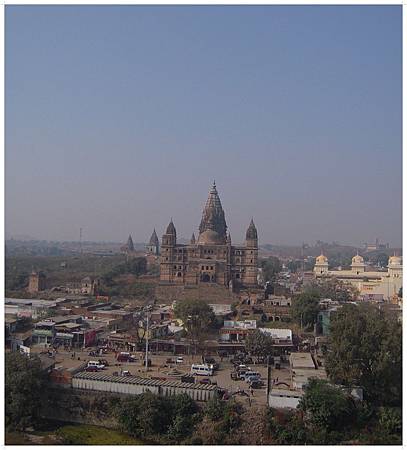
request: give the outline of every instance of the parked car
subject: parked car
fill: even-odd
[[[176,364],[183,364],[184,362],[184,360],[182,356],[178,356],[176,359]]]
[[[205,363],[213,366],[214,370],[217,370],[219,367],[219,365],[213,357],[203,357],[203,361],[204,365]]]
[[[260,380],[252,380],[254,381],[250,382],[249,387],[253,389],[259,389],[263,387],[264,383]]]
[[[99,359],[99,363],[105,366],[106,367],[110,366],[109,365],[108,361],[104,359]]]
[[[240,379],[240,378],[239,374],[235,372],[231,372],[231,374],[230,375],[232,380],[236,380],[235,381]]]
[[[261,380],[259,376],[253,375],[248,377],[244,380],[249,384],[255,381],[259,381]]]
[[[195,383],[195,378],[193,376],[189,376],[185,375],[187,376],[182,376],[181,378],[181,382],[190,383]]]
[[[131,374],[128,370],[124,370],[123,372],[122,370],[122,376],[131,376]]]
[[[136,360],[137,359],[133,356],[135,355],[130,355],[130,353],[126,352],[120,352],[117,356],[117,361],[122,362],[135,362]]]
[[[85,371],[88,372],[97,372],[100,370],[97,367],[93,366],[89,366],[85,368]]]
[[[105,365],[100,363],[99,361],[90,361],[87,363],[87,367],[94,367],[98,369],[104,369],[105,367]]]

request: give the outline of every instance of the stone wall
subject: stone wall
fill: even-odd
[[[209,285],[188,286],[160,285],[155,287],[155,296],[157,303],[170,304],[175,300],[180,301],[188,299],[196,299],[204,301],[211,304],[231,304],[239,299],[238,295],[229,291],[227,288],[214,284]]]
[[[59,421],[94,425],[108,428],[115,429],[119,426],[117,421],[112,413],[112,408],[116,399],[126,397],[119,394],[113,394],[106,392],[101,393],[99,392],[86,391],[56,386],[47,389],[47,397],[43,400],[41,413],[44,418]]]

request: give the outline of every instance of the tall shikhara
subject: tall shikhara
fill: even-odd
[[[192,285],[204,283],[214,283],[226,286],[236,285],[251,286],[257,285],[257,279],[258,243],[257,230],[252,219],[247,230],[245,244],[241,246],[233,246],[230,235],[228,234],[224,211],[214,182],[210,190],[203,212],[199,228],[198,240],[193,233],[189,244],[178,244],[176,229],[172,218],[162,238],[160,265],[160,279],[161,283]]]
[[[206,231],[211,231],[216,232],[219,236],[219,241],[225,243],[226,241],[227,224],[226,226],[225,216],[219,196],[217,191],[215,182],[214,182],[211,189],[203,211],[201,222],[199,228],[200,235]]]

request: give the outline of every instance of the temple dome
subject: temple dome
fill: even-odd
[[[316,263],[319,264],[323,264],[328,263],[328,258],[324,255],[323,254],[319,255],[316,259]]]
[[[364,264],[364,258],[358,254],[356,255],[352,258],[352,264]]]
[[[215,231],[213,230],[207,230],[199,234],[198,240],[198,244],[224,244],[225,242],[221,235]]]
[[[399,256],[394,255],[389,258],[388,264],[391,265],[401,265],[402,263],[402,258]]]

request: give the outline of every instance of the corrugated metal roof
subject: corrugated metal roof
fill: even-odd
[[[216,385],[205,384],[199,383],[186,383],[177,381],[173,381],[169,380],[168,381],[156,380],[151,379],[132,376],[117,376],[109,375],[101,373],[83,372],[79,372],[73,376],[73,379],[81,379],[99,381],[103,381],[124,384],[136,384],[154,386],[173,387],[191,389],[209,390],[213,390],[218,389]]]

